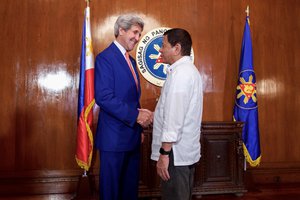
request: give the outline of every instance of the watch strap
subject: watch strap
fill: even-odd
[[[171,151],[170,149],[170,151],[166,151],[161,147],[159,151],[160,154],[163,155],[170,155]]]

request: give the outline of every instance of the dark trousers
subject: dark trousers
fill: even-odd
[[[191,200],[192,198],[192,192],[194,179],[195,167],[194,165],[188,166],[174,166],[173,152],[170,155],[170,161],[168,170],[170,176],[170,180],[166,181],[161,180],[162,198],[162,200]]]
[[[100,151],[100,200],[138,200],[138,188],[139,174],[140,152],[140,148],[138,148],[133,151],[123,152],[114,152]]]

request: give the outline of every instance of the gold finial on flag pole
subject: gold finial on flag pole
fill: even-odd
[[[249,5],[247,5],[246,11],[245,9],[246,14],[247,18],[246,16],[247,20],[247,21],[250,27],[250,21],[249,17],[250,13]]]
[[[247,15],[248,18],[250,13],[249,5],[247,5],[247,7],[245,11]]]
[[[89,7],[89,4],[90,0],[85,0],[87,4],[87,7]]]

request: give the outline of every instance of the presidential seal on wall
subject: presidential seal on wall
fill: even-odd
[[[138,68],[143,77],[148,81],[154,85],[162,87],[166,78],[166,74],[167,74],[166,70],[168,66],[168,64],[164,64],[160,56],[160,52],[159,51],[162,45],[163,37],[164,32],[171,28],[164,27],[160,27],[160,28],[153,29],[143,36],[139,43],[137,47],[136,54],[136,59]],[[193,61],[193,51],[192,49],[191,55]]]

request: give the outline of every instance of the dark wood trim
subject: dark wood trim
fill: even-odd
[[[0,173],[0,195],[23,194],[41,194],[76,193],[80,177],[82,176],[82,170],[47,170],[25,171],[19,171],[15,172],[9,171]],[[300,183],[300,168],[248,168],[246,172],[245,182],[252,182],[255,184],[277,184]],[[153,197],[161,195],[159,189],[154,190],[150,190],[147,186],[141,183],[139,189],[143,197],[144,196],[151,196]],[[98,174],[91,174],[92,177],[95,184],[95,190],[97,190],[98,180]],[[230,190],[227,191],[231,194]],[[201,194],[204,194],[202,190]],[[97,169],[94,171],[98,171]]]
[[[0,172],[0,195],[17,194],[39,194],[62,193],[71,193],[75,192],[78,185],[79,178],[82,176],[82,170],[65,170],[61,171],[55,170],[38,170],[34,171],[26,171]]]
[[[280,167],[278,168],[259,168],[247,169],[248,179],[250,179],[249,181],[253,182],[256,184],[281,184],[296,183],[300,183],[300,168],[288,168]]]

